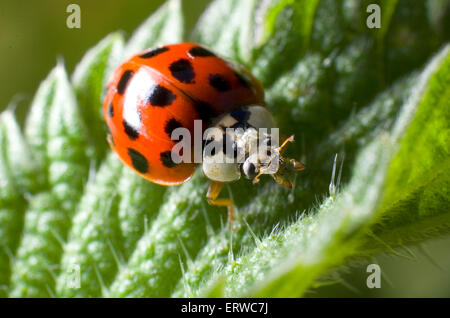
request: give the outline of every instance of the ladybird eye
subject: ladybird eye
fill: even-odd
[[[256,168],[254,164],[252,163],[251,162],[248,166],[247,172],[247,176],[250,178],[254,178],[256,175]]]
[[[241,167],[241,172],[247,177],[245,178],[251,179],[255,177],[257,173],[256,172],[256,167],[253,163],[246,161],[245,161],[243,165]]]

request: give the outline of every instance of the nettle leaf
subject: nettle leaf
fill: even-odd
[[[86,132],[75,97],[62,64],[58,64],[40,87],[31,107],[31,111],[27,122],[26,135],[33,154],[37,158],[40,165],[40,172],[46,180],[46,185],[41,186],[42,193],[30,197],[30,207],[26,212],[21,244],[13,261],[13,270],[11,278],[11,295],[17,297],[21,296],[34,297],[51,295],[54,284],[54,276],[58,271],[58,266],[62,251],[62,242],[66,237],[71,223],[71,219],[87,178],[90,150],[88,145]]]
[[[248,293],[253,296],[290,297],[301,296],[325,270],[333,266],[340,264],[347,255],[351,255],[358,243],[357,239],[352,240],[356,234],[370,218],[376,207],[384,180],[383,175],[385,171],[392,149],[389,139],[385,136],[381,136],[363,150],[357,159],[353,171],[353,177],[345,188],[335,197],[331,197],[324,201],[316,211],[311,211],[277,235],[271,236],[264,240],[253,253],[237,261],[238,265],[234,268],[230,286],[225,290],[225,294]],[[260,268],[244,270],[255,261],[260,264]],[[240,284],[245,284],[245,289],[239,292]],[[264,280],[257,278],[266,276]]]
[[[385,33],[385,46],[390,48],[387,51],[385,62],[385,71],[387,79],[398,76],[398,74],[406,72],[413,65],[425,62],[429,55],[429,51],[437,51],[441,42],[439,39],[441,33],[433,31],[432,23],[427,16],[427,1],[419,1],[410,7],[408,0],[399,0],[396,8],[392,15],[388,30]],[[440,21],[437,17],[435,22]]]
[[[48,136],[47,125],[47,120],[55,93],[56,80],[55,75],[55,69],[41,84],[38,89],[31,104],[32,106],[27,117],[25,132],[26,139],[35,156],[36,163],[40,171],[43,171],[47,181],[47,169],[49,164],[46,152],[46,144]]]
[[[420,79],[420,86],[414,91],[405,107],[410,108],[410,113],[414,113],[414,119],[408,118],[398,123],[394,132],[399,135],[404,126],[408,124],[407,120],[412,121],[401,141],[398,152],[392,162],[387,177],[385,193],[382,204],[382,215],[389,215],[389,219],[384,217],[374,230],[374,235],[378,236],[381,242],[389,242],[392,246],[406,244],[447,231],[450,225],[450,197],[449,186],[450,178],[448,172],[450,161],[450,98],[450,47],[448,44],[438,56],[429,65]],[[385,231],[390,228],[394,231]]]
[[[12,109],[4,111],[0,116],[0,219],[0,297],[6,297],[9,286],[11,270],[10,265],[18,245],[23,224],[24,212],[26,205],[26,201],[25,197],[32,191],[36,190],[35,186],[38,182],[36,171],[30,152],[16,120]]]
[[[155,46],[165,44],[171,44],[181,42],[184,37],[184,18],[182,12],[182,4],[181,0],[169,0],[144,22],[133,34],[131,38],[126,44],[124,56],[129,57],[144,49]]]
[[[31,193],[37,191],[39,186],[43,181],[39,175],[35,161],[19,125],[15,117],[13,110],[5,110],[0,116],[1,141],[2,157],[2,161],[10,176],[19,190],[22,194]]]
[[[226,279],[224,285],[222,277],[217,283],[223,286],[222,292],[224,296],[293,297],[302,295],[323,272],[331,267],[341,264],[346,257],[357,253],[361,242],[369,240],[367,228],[382,215],[387,219],[382,228],[385,233],[390,236],[390,241],[399,234],[395,227],[389,228],[394,213],[394,224],[401,226],[409,225],[405,231],[415,238],[420,233],[410,232],[418,218],[433,215],[435,224],[427,217],[427,227],[420,229],[426,233],[431,229],[448,230],[450,224],[449,213],[448,172],[449,154],[449,88],[450,46],[447,46],[431,61],[411,91],[413,96],[402,108],[399,116],[391,130],[382,131],[360,151],[352,171],[352,178],[341,192],[325,200],[320,207],[303,215],[296,222],[258,242],[254,250],[229,263],[224,272]],[[427,148],[426,152],[412,161],[411,156],[420,151],[420,143],[434,146]],[[433,204],[419,204],[433,199]],[[404,199],[398,197],[399,193],[405,193]],[[438,203],[434,202],[437,198],[444,199]],[[434,190],[429,192],[428,185]],[[417,208],[411,210],[411,205]],[[406,237],[402,235],[399,240]]]
[[[156,216],[160,206],[163,201],[166,188],[149,182],[128,170],[124,170],[118,185],[118,192],[121,193],[121,199],[118,211],[118,215],[121,231],[123,236],[124,254],[125,260],[131,255],[135,248],[136,244],[143,234],[147,226]]]
[[[0,297],[139,297],[302,296],[328,274],[351,261],[446,233],[450,230],[449,171],[450,65],[448,35],[444,32],[448,19],[447,0],[438,6],[428,1],[373,1],[382,7],[382,29],[367,29],[367,0],[319,1],[252,1],[216,0],[211,2],[190,33],[189,13],[195,16],[200,5],[191,8],[187,1],[169,0],[142,24],[125,44],[121,33],[112,33],[87,52],[69,80],[63,65],[59,63],[36,92],[23,132],[10,109],[3,113],[0,122]],[[245,179],[226,186],[222,193],[235,201],[237,219],[232,230],[228,227],[225,209],[209,205],[205,199],[208,182],[199,169],[190,181],[180,186],[167,188],[150,183],[131,172],[107,146],[102,108],[106,85],[113,68],[123,59],[145,48],[187,40],[196,41],[209,46],[219,54],[245,64],[265,85],[267,106],[276,118],[282,135],[296,134],[296,142],[287,151],[288,155],[305,161],[307,170],[292,177],[295,187],[287,190],[265,177],[253,187]]]
[[[251,57],[251,50],[253,46],[254,40],[253,28],[258,1],[254,0],[245,1],[227,0],[215,0],[209,6],[200,18],[196,26],[192,35],[192,40],[201,43],[210,47],[221,54],[221,55],[230,59],[239,61],[245,64],[250,63]],[[242,23],[242,21],[247,21],[247,23]]]
[[[3,160],[0,165],[0,233],[1,237],[0,252],[0,297],[6,297],[8,294],[11,270],[10,265],[11,260],[19,243],[20,235],[23,224],[23,214],[25,207],[25,201],[18,193],[13,183],[8,175],[8,171],[3,162]]]
[[[240,285],[234,289],[235,280],[245,279],[242,284],[250,282],[257,277],[265,277],[264,273],[251,272],[250,268],[261,269],[261,264],[265,264],[265,270],[283,259],[287,251],[278,246],[280,237],[287,234],[276,227],[267,240],[268,244],[263,244],[260,238],[270,229],[274,229],[275,223],[283,220],[283,213],[294,217],[297,211],[304,210],[300,206],[309,196],[309,187],[318,187],[302,178],[296,182],[295,193],[290,193],[279,187],[268,184],[252,201],[245,211],[245,219],[232,234],[225,229],[220,233],[211,237],[208,243],[199,254],[196,261],[191,264],[185,272],[184,277],[179,283],[173,295],[178,296],[194,296],[203,295],[204,291],[210,289],[208,277],[218,275],[217,284],[213,290],[217,294],[219,285],[224,289],[224,276],[216,273],[224,268],[233,281],[228,288],[227,295],[242,296],[239,292],[247,287]],[[334,153],[345,151],[348,160],[352,161],[351,154],[359,147],[367,144],[377,136],[384,133],[393,127],[397,113],[410,94],[413,85],[417,79],[416,75],[410,78],[402,79],[387,91],[379,95],[374,102],[368,105],[351,118],[317,147],[315,158],[311,158],[315,164],[316,168],[313,172],[317,179],[323,169],[327,176],[329,182],[330,160]],[[297,237],[299,231],[304,229],[310,218],[305,216],[316,212],[312,211],[300,218],[299,225],[294,225],[290,238]],[[243,260],[252,257],[256,258],[239,270],[243,273],[247,273],[249,277],[244,277],[237,270],[234,278],[234,270]],[[253,253],[260,253],[260,255],[245,256],[237,260],[235,254],[246,252],[257,246]],[[335,208],[330,202],[335,202],[335,198],[328,198],[323,205],[328,209]],[[286,200],[279,200],[285,195],[283,191],[288,193]],[[314,280],[313,270],[310,275],[309,279]],[[312,282],[308,280],[304,286],[309,286]],[[323,184],[322,188],[328,188],[328,184]],[[317,191],[312,191],[311,195],[317,195]],[[350,194],[345,200],[353,199]],[[208,291],[207,296],[213,296]],[[298,295],[302,292],[299,288]],[[293,296],[293,294],[283,296]]]
[[[116,33],[108,36],[97,45],[88,51],[80,62],[76,67],[72,77],[72,81],[83,119],[89,130],[89,138],[94,147],[95,153],[95,158],[98,162],[102,159],[107,148],[105,141],[106,129],[103,118],[103,101],[106,91],[107,82],[112,71],[121,61],[123,52],[123,39],[121,35]]]
[[[318,2],[317,0],[309,1],[281,1],[268,11],[269,17],[276,14],[276,18],[272,18],[267,21],[269,24],[265,28],[271,33],[262,44],[255,50],[254,65],[253,70],[256,76],[266,85],[271,84],[282,71],[287,70],[295,64],[306,52],[309,46],[312,28]],[[271,13],[272,9],[277,13]]]
[[[66,297],[93,297],[100,296],[104,288],[111,282],[115,272],[120,264],[123,251],[123,240],[119,230],[118,207],[120,200],[120,194],[117,190],[117,185],[123,167],[114,154],[110,154],[105,160],[96,174],[94,180],[90,180],[73,220],[73,224],[68,237],[68,242],[64,246],[64,255],[61,262],[61,273],[57,279],[56,295]],[[80,281],[80,289],[72,284],[75,273],[78,269],[81,274]]]
[[[160,210],[157,217],[138,242],[135,249],[128,262],[119,272],[111,288],[109,296],[118,297],[168,297],[181,276],[185,262],[190,262],[204,244],[210,234],[214,232],[220,224],[220,215],[204,202],[204,194],[206,190],[205,183],[201,175],[197,173],[189,182],[170,192]]]
[[[332,114],[331,93],[329,78],[332,71],[328,59],[319,53],[308,53],[290,70],[279,77],[272,86],[266,90],[266,99],[268,102],[268,107],[278,116],[279,124],[283,127],[292,127],[292,133],[299,135],[306,130],[312,130],[316,133],[327,128],[330,124],[324,114]],[[335,120],[330,116],[329,120]]]

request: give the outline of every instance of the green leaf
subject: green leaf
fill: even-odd
[[[240,1],[232,0],[214,0],[200,18],[196,26],[192,36],[193,40],[208,46],[227,58],[237,60],[245,64],[249,63],[251,59],[251,50],[253,46],[253,28],[257,6],[257,0]],[[241,23],[245,21],[248,23]]]
[[[450,47],[448,44],[428,67],[420,78],[421,82],[411,96],[406,106],[410,108],[412,113],[417,109],[405,135],[401,139],[399,150],[392,162],[388,173],[382,209],[382,214],[391,216],[382,222],[374,231],[375,235],[379,236],[381,241],[389,241],[391,245],[400,245],[414,242],[424,237],[431,237],[434,231],[446,231],[450,225],[450,193],[449,189],[450,179],[448,174],[450,162]],[[395,131],[397,135],[410,119],[405,122],[399,122]]]
[[[169,0],[163,5],[153,14],[135,31],[125,47],[125,52],[124,56],[128,57],[137,53],[147,48],[159,45],[176,43],[182,41],[184,37],[184,18],[182,14],[182,4],[181,0]]]
[[[311,41],[311,48],[319,51],[328,54],[340,46],[345,40],[346,33],[343,14],[350,10],[342,10],[344,5],[344,1],[323,0],[318,3],[316,14],[312,28]]]
[[[271,35],[267,39],[255,52],[255,58],[253,70],[256,76],[266,85],[273,83],[274,79],[283,71],[288,69],[294,65],[306,52],[309,46],[313,22],[318,2],[317,0],[308,1],[282,1],[270,10],[275,10],[277,17],[267,20],[271,24],[266,26],[266,29],[273,30]],[[279,8],[282,3],[282,9]]]
[[[134,251],[130,257],[127,265],[120,269],[114,282],[111,286],[109,296],[116,297],[168,297],[179,279],[185,262],[189,262],[191,258],[195,256],[208,237],[217,227],[219,223],[219,214],[216,210],[214,215],[207,213],[212,209],[205,205],[204,196],[206,190],[204,181],[198,173],[189,182],[170,192],[160,210],[157,217],[138,242]]]
[[[446,36],[445,31],[448,26],[448,19],[445,19],[449,16],[450,4],[450,0],[441,0],[437,1],[431,0],[427,0],[426,3],[427,13],[428,19],[434,31],[442,37],[446,37],[448,40],[448,31]]]
[[[439,48],[438,34],[432,30],[432,22],[427,17],[426,1],[420,1],[412,2],[405,0],[398,0],[398,3],[390,21],[389,27],[385,32],[385,47],[390,49],[386,52],[385,59],[385,69],[386,77],[389,79],[405,73],[414,65],[418,65],[425,62],[431,53]]]
[[[201,5],[179,0],[167,1],[137,29],[125,45],[120,33],[112,33],[87,53],[76,68],[70,83],[61,62],[41,84],[33,100],[23,133],[10,109],[0,117],[0,297],[143,297],[302,296],[339,267],[355,260],[450,232],[449,170],[450,66],[447,26],[448,0],[433,5],[430,0],[412,2],[404,0],[393,1],[343,0],[213,1],[198,20],[191,35],[190,29]],[[227,224],[225,209],[209,205],[206,200],[207,182],[200,170],[184,185],[168,188],[147,182],[125,167],[114,153],[107,151],[102,110],[105,85],[113,69],[122,59],[148,47],[187,40],[192,39],[209,46],[218,54],[246,64],[265,84],[267,108],[275,115],[282,136],[295,134],[297,142],[289,146],[285,156],[301,159],[308,166],[304,172],[291,176],[294,189],[282,188],[268,177],[251,187],[246,179],[227,185],[220,195],[234,200],[237,219],[231,231]],[[382,29],[368,30],[366,6],[373,2],[381,6]]]
[[[23,225],[23,221],[24,211],[26,206],[25,193],[33,189],[32,179],[34,176],[33,163],[21,132],[14,116],[11,110],[7,110],[0,115],[0,215],[0,297],[5,297],[9,288],[10,278],[10,264],[18,245]]]
[[[209,285],[208,279],[215,275],[218,269],[234,264],[235,255],[242,250],[246,251],[261,244],[261,238],[268,229],[281,227],[277,222],[284,224],[282,211],[296,209],[301,211],[299,202],[292,202],[294,193],[288,195],[289,204],[277,198],[284,196],[286,191],[279,187],[268,184],[245,210],[245,221],[241,222],[232,234],[226,229],[211,238],[199,254],[196,261],[190,264],[184,273],[184,277],[179,283],[173,296],[195,296],[202,295]],[[316,163],[314,173],[316,177],[322,173],[327,173],[327,179],[331,164],[329,159],[336,153],[342,153],[345,149],[346,159],[352,162],[355,151],[360,147],[367,144],[377,136],[393,127],[396,115],[410,93],[412,87],[418,77],[413,76],[397,82],[392,88],[378,96],[373,103],[369,104],[329,136],[322,143],[317,146],[316,155],[311,160]],[[308,196],[308,192],[312,192],[312,197],[317,195],[316,189],[323,189],[328,188],[328,183],[314,186],[313,190],[308,189],[313,185],[297,180],[295,195],[299,197],[299,201],[303,203]],[[273,236],[281,235],[278,230],[274,230]],[[219,276],[219,280],[223,281],[223,276]]]
[[[105,160],[96,175],[94,180],[91,179],[87,186],[76,213],[73,218],[73,225],[68,236],[68,241],[64,246],[64,255],[61,262],[61,268],[56,287],[56,295],[66,297],[99,297],[111,281],[122,260],[123,248],[123,239],[119,227],[118,210],[120,195],[117,190],[117,185],[123,166],[112,152]],[[75,278],[74,273],[78,268],[80,272],[80,288],[72,284]]]
[[[337,153],[341,155],[345,155],[345,161],[353,162],[353,159],[359,149],[370,142],[375,137],[384,131],[392,129],[399,111],[410,95],[413,87],[416,83],[418,78],[418,74],[414,73],[406,77],[399,80],[388,89],[380,94],[368,105],[363,108],[357,113],[353,115],[344,123],[327,136],[326,139],[319,143],[316,149],[314,162],[322,162],[322,169],[328,169],[330,164],[329,158],[332,158],[332,154]],[[346,175],[345,171],[351,168],[345,164],[343,174]]]
[[[448,174],[441,167],[448,171],[449,146],[448,99],[449,87],[450,47],[446,46],[429,64],[412,90],[413,96],[403,107],[399,117],[391,130],[381,132],[360,152],[354,166],[351,179],[348,184],[336,197],[331,196],[318,208],[302,215],[298,220],[281,231],[272,234],[258,243],[254,250],[229,263],[222,274],[227,278],[222,291],[227,296],[286,297],[300,297],[311,284],[326,270],[343,262],[347,256],[358,254],[361,242],[369,240],[367,227],[382,215],[385,219],[383,230],[390,234],[390,243],[398,233],[395,228],[389,228],[392,212],[408,219],[411,225],[419,219],[408,214],[427,216],[434,215],[439,223],[433,224],[427,219],[430,228],[448,230],[449,226]],[[417,209],[409,210],[410,205],[398,212],[398,206],[387,210],[384,206],[394,199],[400,207],[404,206],[401,201],[415,204],[416,200],[410,196],[418,193],[413,190],[423,189],[423,184],[415,185],[412,178],[415,171],[426,180],[425,185],[434,189],[428,192],[445,199],[438,204],[426,205],[419,204]],[[425,121],[427,126],[423,144],[434,145],[426,149],[435,155],[432,162],[428,156],[417,156],[415,161],[410,161],[415,151],[420,152],[420,143],[416,144],[418,138],[423,135]],[[406,192],[403,200],[398,198],[398,193],[409,187],[414,187],[411,191]],[[437,199],[420,193],[419,199]],[[434,163],[438,164],[438,171],[434,174]],[[442,190],[436,192],[436,186],[444,186]],[[396,224],[405,224],[403,219]],[[217,284],[224,284],[220,278]],[[428,177],[431,172],[435,177]]]
[[[154,219],[158,213],[159,207],[163,201],[164,195],[166,187],[161,186],[151,183],[128,170],[124,170],[118,185],[118,192],[121,193],[121,200],[119,205],[118,214],[121,232],[123,237],[124,252],[126,260],[134,250],[137,242],[141,238],[148,223]]]
[[[218,49],[214,46],[221,43],[220,38],[226,34],[230,41],[223,41],[221,55],[230,56],[234,52],[232,48],[234,44],[233,37],[238,35],[236,33],[236,28],[228,30],[228,25],[229,21],[226,17],[230,17],[238,4],[238,1],[232,0],[228,1],[222,0],[216,0],[211,2],[199,19],[191,36],[192,40],[195,42],[201,43],[214,49]]]
[[[25,136],[31,150],[33,151],[38,169],[45,175],[45,179],[47,182],[47,170],[49,163],[47,156],[47,152],[46,148],[48,136],[47,125],[47,121],[55,95],[56,77],[56,70],[53,70],[47,78],[47,79],[42,82],[37,91],[32,102],[29,113],[27,117],[25,129]]]
[[[40,171],[46,178],[49,187],[42,187],[43,192],[30,198],[30,208],[26,211],[24,231],[21,244],[14,260],[11,281],[11,296],[41,297],[51,295],[54,284],[54,276],[58,271],[58,266],[62,251],[61,241],[65,239],[71,224],[71,219],[87,178],[89,166],[89,157],[90,151],[86,136],[86,130],[82,121],[77,103],[63,66],[58,64],[41,86],[33,102],[30,115],[27,121],[27,137],[34,155],[39,159]]]
[[[20,235],[23,224],[23,213],[25,205],[23,198],[17,195],[16,191],[7,175],[7,172],[2,162],[0,165],[0,235],[2,239],[0,246],[0,297],[2,298],[7,296],[9,287],[10,277],[10,263],[19,242]]]
[[[324,114],[330,114],[329,120],[333,120],[332,116],[331,99],[331,90],[329,86],[329,78],[331,70],[328,64],[330,60],[317,53],[308,53],[305,57],[298,62],[292,69],[281,75],[273,85],[266,90],[266,99],[268,102],[268,106],[277,117],[280,126],[292,129],[296,133],[300,133],[305,130],[305,125],[310,129],[314,129],[315,133],[319,132],[329,125]]]
[[[107,82],[112,71],[120,62],[123,54],[123,37],[119,34],[115,33],[108,36],[87,52],[81,61],[76,67],[72,77],[72,81],[80,109],[80,113],[89,130],[90,141],[94,147],[95,153],[95,159],[98,161],[102,159],[107,148],[107,143],[105,142],[106,128],[103,117],[103,110],[102,106],[106,91]]]
[[[335,109],[334,116],[339,118],[339,114],[347,114],[355,107],[360,107],[370,100],[369,98],[373,96],[375,92],[380,90],[381,84],[378,80],[374,68],[375,55],[374,40],[371,36],[363,35],[356,38],[349,43],[335,59],[333,64],[335,75],[337,78],[334,84],[333,97],[332,101]]]
[[[359,230],[368,222],[376,209],[384,181],[384,175],[393,149],[388,136],[382,135],[363,150],[356,161],[353,176],[349,183],[336,198],[331,197],[322,204],[317,210],[306,215],[280,234],[266,239],[254,252],[238,262],[242,262],[233,271],[237,274],[230,277],[232,284],[227,293],[232,294],[239,292],[242,296],[241,284],[244,283],[249,294],[258,297],[270,296],[275,297],[300,297],[310,285],[326,270],[342,262],[346,256],[353,254],[359,240],[355,239]],[[260,277],[263,273],[266,277],[263,282],[254,278]],[[255,262],[260,264],[259,268],[250,269]],[[250,266],[249,271],[244,270]]]
[[[39,186],[42,185],[43,180],[39,174],[33,157],[24,136],[12,110],[5,110],[0,116],[1,143],[2,155],[2,159],[3,163],[19,192],[24,193],[37,191]]]

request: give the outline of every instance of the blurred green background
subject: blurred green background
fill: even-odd
[[[12,100],[18,100],[17,112],[19,119],[23,120],[34,93],[38,86],[55,64],[58,57],[63,59],[70,74],[87,50],[112,31],[122,30],[127,36],[164,1],[160,0],[124,0],[104,1],[80,0],[76,1],[54,0],[27,1],[19,0],[1,0],[0,5],[0,71],[2,78],[0,88],[0,110],[5,109]],[[372,261],[364,261],[336,273],[329,279],[338,279],[342,282],[317,289],[307,294],[311,297],[441,297],[450,297],[450,237],[427,241],[419,247],[415,246],[398,252],[405,256],[379,255]],[[366,286],[366,266],[372,262],[380,264],[383,276],[381,289],[370,290]],[[66,27],[66,8],[71,2],[81,6],[81,29],[70,29]],[[190,15],[187,24],[192,27],[209,0],[189,0]]]
[[[20,119],[22,120],[35,91],[40,83],[47,75],[59,58],[64,59],[69,75],[87,50],[112,31],[122,30],[128,38],[133,30],[164,2],[164,0],[116,0],[112,1],[90,0],[42,0],[36,1],[14,0],[0,0],[0,72],[2,76],[0,88],[0,110],[4,110],[14,98],[20,100],[17,111]],[[66,13],[66,8],[71,2],[79,5],[81,9],[81,29],[69,29],[66,25],[66,20],[70,13]],[[192,14],[186,24],[192,26],[202,10],[210,0],[196,0],[190,2],[190,10]]]

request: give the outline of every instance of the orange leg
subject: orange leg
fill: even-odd
[[[296,171],[302,171],[306,169],[304,168],[306,168],[304,164],[294,159],[290,159],[289,161],[293,167]]]
[[[210,183],[207,194],[207,199],[209,204],[219,206],[225,206],[227,207],[228,217],[228,223],[231,224],[231,223],[234,219],[233,209],[233,202],[229,199],[222,198],[218,199],[217,198],[224,184],[224,183],[210,180]]]
[[[280,154],[285,150],[288,143],[290,142],[294,142],[294,135],[291,135],[290,137],[286,139],[278,149],[278,151]]]
[[[277,183],[281,185],[289,188],[293,188],[293,184],[289,181],[284,179],[277,174],[272,175],[272,176]]]

